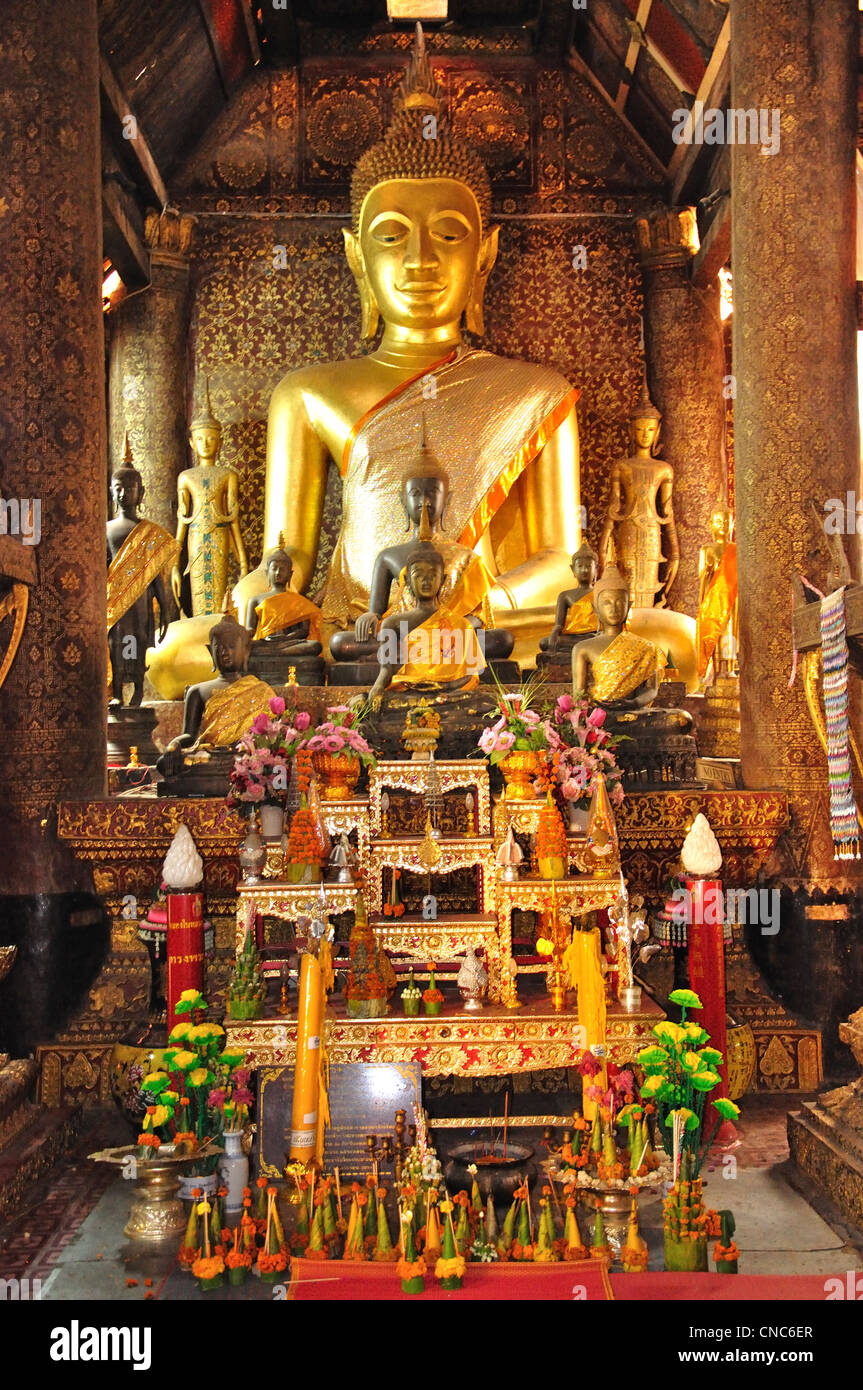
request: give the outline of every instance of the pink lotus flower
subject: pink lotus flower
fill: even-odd
[[[563,713],[568,713],[573,708],[573,701],[571,695],[565,694],[558,697],[556,704],[558,709]]]
[[[283,697],[277,696],[270,699],[269,706],[271,711],[274,716],[281,716],[285,711],[285,701]]]
[[[502,752],[509,751],[514,745],[516,741],[516,735],[510,732],[505,730],[497,734],[494,747],[494,751]]]
[[[311,722],[311,718],[308,712],[300,711],[295,715],[295,727],[298,732],[303,733],[310,727]]]
[[[246,790],[246,798],[251,801],[256,802],[263,801],[265,794],[265,790],[262,784],[249,784]]]
[[[257,715],[252,725],[252,730],[258,733],[265,733],[269,732],[270,722],[269,718],[265,713]]]
[[[587,717],[587,723],[594,728],[599,728],[604,724],[606,717],[606,710],[597,706]]]

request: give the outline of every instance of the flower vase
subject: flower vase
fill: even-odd
[[[540,856],[537,860],[540,877],[547,880],[560,880],[566,877],[566,862],[563,858],[556,856]]]
[[[332,753],[317,751],[312,755],[312,765],[319,778],[321,785],[321,796],[324,801],[343,800],[351,799],[360,776],[361,764],[358,758],[351,752]]]
[[[225,1150],[219,1160],[218,1171],[221,1182],[227,1189],[225,1200],[225,1210],[227,1217],[241,1215],[243,1208],[243,1189],[248,1185],[249,1175],[249,1159],[242,1151],[242,1130],[228,1130],[223,1135]]]
[[[687,1240],[674,1239],[666,1233],[664,1237],[665,1270],[679,1272],[707,1272],[708,1267],[707,1236],[699,1236],[694,1240]]]
[[[284,807],[280,804],[262,803],[259,808],[262,832],[265,841],[277,840],[281,838],[284,825]]]
[[[569,819],[569,833],[581,837],[586,837],[590,813],[590,802],[583,804],[579,801],[571,800],[568,805]]]
[[[505,797],[510,800],[535,800],[537,795],[533,785],[541,770],[541,762],[539,753],[535,751],[517,751],[510,753],[500,761],[499,765],[505,781]]]

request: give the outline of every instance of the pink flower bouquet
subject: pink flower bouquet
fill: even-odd
[[[305,738],[303,746],[311,752],[344,753],[352,754],[365,765],[374,765],[375,758],[369,743],[359,731],[366,714],[364,709],[354,709],[340,704],[326,709],[327,719],[315,727],[310,736]]]
[[[493,765],[499,763],[513,751],[540,751],[548,747],[544,724],[539,713],[529,707],[529,692],[506,693],[500,690],[498,706],[500,714],[493,724],[483,729],[477,745]]]
[[[604,774],[612,805],[618,806],[625,796],[614,751],[621,738],[608,734],[603,727],[606,716],[605,709],[590,708],[587,701],[566,694],[559,697],[554,706],[546,710],[543,726],[548,747],[552,752],[551,762],[557,790],[563,800],[587,808],[594,778],[598,771]]]
[[[228,807],[242,807],[263,804],[284,805],[289,781],[289,762],[304,744],[310,720],[308,714],[298,713],[293,724],[285,716],[285,700],[281,697],[275,697],[269,701],[269,713],[260,713],[239,741],[230,778],[230,787],[226,800]]]

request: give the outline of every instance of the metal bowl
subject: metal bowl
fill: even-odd
[[[473,1176],[468,1170],[468,1165],[477,1164],[476,1178],[482,1198],[486,1201],[490,1192],[496,1204],[512,1201],[514,1191],[526,1179],[530,1187],[535,1184],[539,1170],[533,1159],[534,1149],[524,1144],[507,1141],[505,1159],[502,1141],[496,1141],[490,1146],[479,1140],[456,1145],[451,1151],[444,1170],[447,1189],[453,1194],[463,1190],[471,1191]]]

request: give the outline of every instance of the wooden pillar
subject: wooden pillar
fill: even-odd
[[[855,176],[858,13],[855,0],[821,0],[815,5],[795,0],[731,0],[731,107],[763,113],[780,127],[777,152],[763,154],[759,142],[732,145],[733,366],[737,390],[735,409],[735,479],[739,584],[742,751],[744,782],[750,788],[781,787],[790,791],[793,821],[782,872],[788,886],[838,886],[861,879],[854,867],[834,862],[829,831],[826,760],[809,721],[800,682],[791,692],[791,576],[799,570],[822,586],[826,575],[813,554],[820,539],[808,504],[811,498],[822,513],[826,499],[860,491],[855,314]],[[843,538],[852,568],[859,576],[858,538]]]
[[[21,645],[0,695],[0,849],[4,854],[3,892],[37,893],[46,889],[52,872],[47,840],[39,853],[39,822],[60,798],[104,793],[106,750],[106,627],[104,346],[101,299],[101,183],[97,0],[21,0],[0,8],[0,87],[4,94],[3,174],[0,201],[0,357],[3,363],[0,421],[3,497],[36,500],[39,509],[38,576]],[[22,824],[35,829],[32,859],[25,861]]]
[[[723,395],[724,354],[720,319],[718,281],[706,289],[694,288],[688,272],[696,246],[694,210],[668,208],[638,219],[637,229],[644,290],[645,342],[648,382],[654,403],[663,414],[659,453],[674,467],[674,510],[680,547],[680,567],[669,597],[669,607],[694,617],[698,609],[698,548],[709,539],[709,518],[722,481],[725,402]]]
[[[146,491],[141,513],[173,533],[176,526],[176,478],[191,461],[187,439],[186,380],[186,354],[189,314],[189,253],[195,218],[168,210],[160,217],[155,211],[147,216],[145,237],[150,250],[151,286],[122,302],[109,318],[109,412],[110,462],[112,471],[120,465],[127,428],[136,466],[141,471]]]

